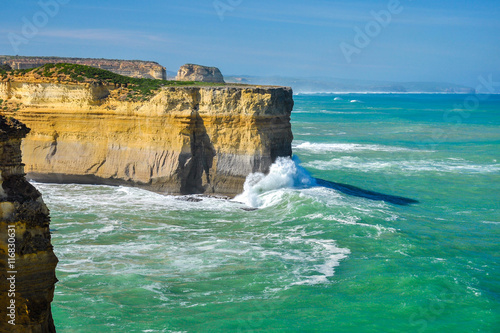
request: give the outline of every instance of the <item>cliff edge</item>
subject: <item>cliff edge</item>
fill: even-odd
[[[13,119],[6,119],[0,115],[0,289],[0,332],[9,332],[36,333],[55,332],[51,311],[51,304],[54,293],[54,286],[57,281],[55,274],[55,268],[58,261],[52,249],[49,225],[49,212],[42,200],[41,195],[33,186],[26,181],[21,160],[21,140],[30,131],[26,126]]]
[[[82,58],[43,57],[11,56],[0,56],[0,64],[7,64],[13,69],[21,70],[26,69],[36,68],[50,63],[54,64],[61,63],[66,63],[84,65],[106,70],[122,75],[137,78],[145,78],[166,80],[166,68],[157,63],[151,61],[129,60],[116,60],[104,59]]]
[[[50,182],[71,182],[137,186],[166,194],[207,194],[231,196],[241,193],[246,176],[253,172],[268,172],[270,166],[278,156],[291,156],[292,135],[290,117],[293,106],[292,89],[282,87],[250,86],[191,82],[160,81],[161,85],[154,81],[112,81],[89,79],[98,76],[105,77],[104,73],[88,75],[80,72],[61,73],[61,68],[51,67],[10,76],[0,83],[0,97],[3,101],[3,113],[15,116],[33,129],[22,145],[28,176],[36,180]]]

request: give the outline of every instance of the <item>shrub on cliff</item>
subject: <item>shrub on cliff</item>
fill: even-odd
[[[1,65],[0,66],[0,71],[11,71],[12,69],[10,65],[8,64],[3,64]]]
[[[86,83],[99,82],[105,85],[112,85],[117,88],[121,87],[129,89],[129,95],[134,100],[143,100],[151,96],[162,87],[167,86],[207,85],[224,85],[219,83],[209,83],[186,81],[171,81],[152,79],[134,78],[117,74],[103,69],[77,64],[60,63],[54,64],[50,63],[37,68],[27,69],[26,70],[0,71],[4,78],[9,74],[16,76],[20,76],[28,74],[33,74],[48,78],[52,77],[61,79],[61,74],[68,82],[81,83]]]
[[[7,64],[4,64],[0,65],[0,74],[3,80],[6,77],[7,73],[8,72],[12,70],[12,68]]]

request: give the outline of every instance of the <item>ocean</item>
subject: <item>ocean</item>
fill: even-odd
[[[268,175],[255,174],[248,177],[244,192],[233,201],[199,197],[200,202],[192,202],[133,188],[68,184],[34,184],[42,193],[51,211],[54,250],[60,261],[57,267],[57,282],[52,309],[57,332],[459,332],[500,332],[500,95],[380,94],[296,95],[292,119],[294,158],[277,160]]]

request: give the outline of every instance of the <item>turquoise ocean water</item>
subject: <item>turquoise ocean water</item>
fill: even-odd
[[[133,188],[83,185],[36,184],[51,210],[54,248],[59,259],[55,297],[52,305],[56,329],[63,332],[500,332],[500,96],[347,94],[349,95],[295,96],[296,104],[292,116],[294,160],[278,160],[268,176],[251,175],[238,202],[206,198],[199,202],[184,201]],[[364,198],[360,193],[320,186],[314,178],[350,185],[366,190],[418,200],[417,204],[403,205]],[[249,206],[260,208],[252,211],[242,210]]]

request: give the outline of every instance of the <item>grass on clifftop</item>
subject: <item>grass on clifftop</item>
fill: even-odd
[[[61,63],[56,64],[49,64],[36,68],[21,70],[10,70],[10,67],[0,67],[0,77],[4,80],[9,78],[9,76],[18,77],[33,75],[48,79],[52,78],[62,82],[81,83],[91,83],[100,82],[106,85],[113,85],[118,88],[126,88],[128,91],[127,97],[134,100],[146,99],[155,93],[158,89],[168,86],[176,87],[183,86],[223,86],[223,83],[211,83],[188,81],[171,81],[152,79],[138,78],[134,78],[117,74],[109,71],[84,65]]]
[[[7,72],[12,70],[10,66],[7,64],[3,64],[1,65],[0,66],[0,75],[4,76],[8,73]]]

